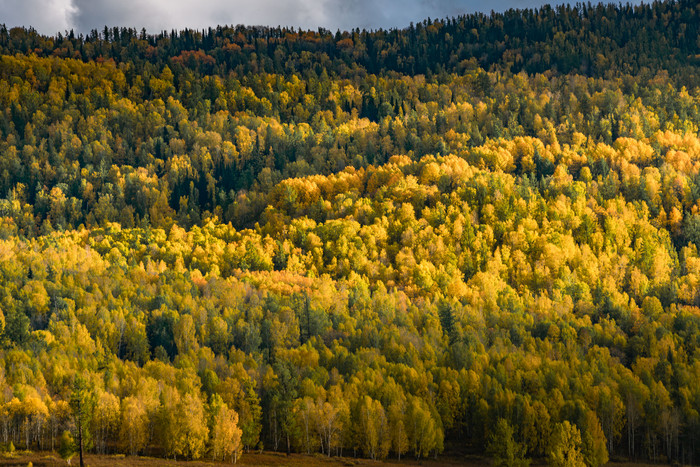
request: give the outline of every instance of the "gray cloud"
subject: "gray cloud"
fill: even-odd
[[[57,32],[62,32],[73,27],[71,20],[74,9],[72,0],[0,0],[0,22],[9,27],[22,26],[33,27],[42,33],[53,34]]]
[[[32,26],[42,33],[51,34],[71,28],[84,33],[107,26],[145,27],[149,32],[174,29],[206,27],[227,24],[290,26],[312,29],[320,27],[345,30],[357,27],[371,29],[396,27],[401,28],[429,17],[440,18],[475,12],[502,11],[509,8],[536,8],[548,0],[301,0],[60,0],[0,0],[0,22],[12,26]],[[566,3],[562,0],[552,0],[553,3]]]
[[[332,11],[331,1],[293,0],[261,0],[253,1],[231,0],[210,0],[206,2],[196,2],[189,0],[151,0],[147,3],[140,0],[121,0],[117,3],[111,0],[73,0],[76,9],[72,17],[76,29],[83,32],[106,25],[144,27],[151,32],[174,29],[191,28],[202,28],[225,24],[278,25],[301,26],[307,28],[315,28],[327,22],[326,12]]]

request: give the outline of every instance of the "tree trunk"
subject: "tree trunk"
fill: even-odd
[[[82,424],[80,418],[78,420],[78,431],[79,449],[79,453],[80,467],[84,467],[83,450],[83,443],[82,428]]]

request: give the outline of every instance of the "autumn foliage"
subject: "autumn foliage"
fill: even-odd
[[[528,465],[531,459],[562,465],[602,466],[611,456],[688,464],[698,461],[700,430],[700,95],[696,81],[697,7],[684,0],[637,6],[579,6],[430,21],[396,31],[331,33],[238,27],[155,35],[115,28],[82,36],[45,37],[24,29],[0,31],[0,443],[22,449],[57,450],[69,459],[80,447],[89,452],[235,461],[255,449],[377,459],[438,456],[444,451],[492,456],[498,465]],[[622,24],[646,25],[648,37],[626,38]]]

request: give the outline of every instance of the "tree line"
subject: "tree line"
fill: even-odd
[[[542,73],[546,72],[571,73],[601,77],[611,73],[648,74],[660,69],[672,71],[681,84],[692,84],[698,61],[698,8],[694,0],[667,0],[637,5],[616,3],[583,3],[508,11],[486,15],[478,13],[443,19],[427,19],[402,29],[331,31],[321,28],[315,31],[283,27],[220,26],[200,30],[164,31],[154,35],[131,28],[105,27],[84,35],[70,31],[50,37],[40,35],[32,29],[0,27],[0,50],[7,54],[21,53],[76,58],[84,61],[109,60],[131,64],[139,68],[152,64],[158,68],[171,63],[203,74],[224,76],[233,71],[241,75],[252,73],[294,73],[309,68],[339,75],[395,72],[406,75],[463,72],[473,59],[484,69],[498,68],[514,72]]]

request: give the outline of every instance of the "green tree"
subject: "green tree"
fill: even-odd
[[[76,452],[76,446],[73,437],[70,432],[66,430],[62,434],[60,438],[58,448],[58,452],[62,459],[67,460],[65,461],[71,466],[71,461],[74,456]]]
[[[95,404],[95,395],[92,386],[87,379],[80,375],[76,375],[73,382],[70,400],[70,405],[75,426],[77,446],[80,460],[80,466],[84,467],[84,461],[83,456],[84,452],[90,448],[92,443],[90,426],[93,415],[93,411]]]
[[[490,435],[487,447],[487,452],[492,456],[495,467],[526,467],[530,464],[530,460],[526,458],[526,446],[514,440],[514,431],[506,419],[500,418],[497,423],[492,434]]]
[[[8,342],[12,344],[20,345],[28,340],[30,333],[30,320],[24,312],[12,309],[8,314],[6,320],[6,324],[4,330],[3,335]]]

